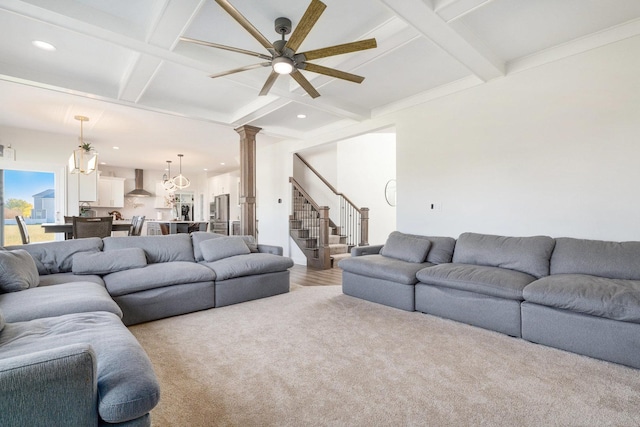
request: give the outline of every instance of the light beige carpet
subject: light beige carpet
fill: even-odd
[[[160,404],[152,412],[152,424],[158,426],[369,426],[391,425],[460,426],[475,425],[498,426],[640,426],[640,371],[537,345],[489,331],[422,314],[401,311],[343,295],[340,286],[296,287],[287,294],[138,325],[130,328],[149,354],[161,382],[162,395]]]

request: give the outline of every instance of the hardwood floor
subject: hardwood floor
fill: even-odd
[[[293,284],[303,286],[317,286],[338,285],[342,285],[342,269],[335,267],[328,270],[318,270],[295,264],[290,270],[290,283]]]

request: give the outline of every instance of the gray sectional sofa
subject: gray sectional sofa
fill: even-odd
[[[552,238],[547,236],[513,237],[465,233],[456,240],[448,260],[428,265],[429,254],[444,238],[412,235],[394,232],[384,245],[367,248],[353,248],[352,257],[338,263],[343,270],[343,293],[406,310],[414,310],[478,326],[537,343],[640,369],[640,252],[640,242],[612,242],[567,238]],[[418,239],[432,241],[431,247],[421,245]],[[407,288],[415,293],[412,307]],[[411,280],[411,271],[415,271],[415,280]],[[397,289],[403,289],[402,296],[397,295]],[[399,287],[400,282],[409,288]]]
[[[430,237],[404,234],[396,231],[391,234],[385,245],[380,245],[357,247],[352,248],[352,257],[341,260],[338,265],[343,271],[342,281],[345,294],[409,311],[415,311],[415,286],[418,282],[416,275],[422,269],[436,265],[451,262],[455,243],[455,239],[447,237]]]
[[[0,250],[0,426],[84,426],[97,425],[150,426],[150,410],[159,402],[160,389],[150,361],[142,348],[125,326],[132,324],[289,292],[289,268],[294,265],[291,259],[283,256],[281,247],[256,244],[251,237],[230,237],[204,232],[161,236],[92,238],[6,247]]]

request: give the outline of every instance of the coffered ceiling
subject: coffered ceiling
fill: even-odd
[[[157,169],[181,150],[190,168],[220,170],[237,164],[237,135],[232,129],[245,124],[263,127],[258,143],[274,143],[285,138],[310,138],[329,129],[336,129],[478,85],[488,81],[640,34],[640,1],[633,0],[323,0],[328,7],[301,46],[302,51],[376,37],[378,48],[314,61],[319,64],[366,77],[362,85],[303,71],[322,96],[313,100],[289,76],[280,77],[268,96],[257,96],[271,70],[265,67],[214,79],[208,75],[260,62],[251,56],[178,41],[184,36],[267,54],[263,47],[213,0],[0,0],[0,126],[39,130],[70,136],[69,149],[73,148],[79,127],[73,116],[79,114],[90,116],[84,135],[99,148],[102,159],[111,165]],[[309,4],[304,0],[229,0],[269,40],[278,40],[273,21],[281,15],[292,20],[294,29]],[[33,40],[44,40],[56,46],[56,52],[41,51],[32,45]],[[127,148],[127,155],[111,150],[112,144]]]

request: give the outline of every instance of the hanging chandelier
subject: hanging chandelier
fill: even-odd
[[[167,166],[166,172],[167,173],[163,174],[162,186],[163,184],[164,189],[171,192],[176,190],[176,186],[171,178],[170,179],[171,175],[170,165],[172,162],[168,160],[167,162],[166,160]]]
[[[80,131],[79,144],[78,148],[73,151],[69,159],[69,173],[78,174],[80,173],[88,175],[96,171],[98,163],[98,154],[90,143],[86,143],[83,138],[83,122],[88,121],[89,117],[77,115],[73,117],[80,122]]]
[[[190,180],[183,175],[182,172],[182,160],[183,154],[178,154],[179,160],[180,158],[179,174],[176,176],[171,179],[173,180],[171,180],[177,189],[182,189],[186,188],[190,186]]]

